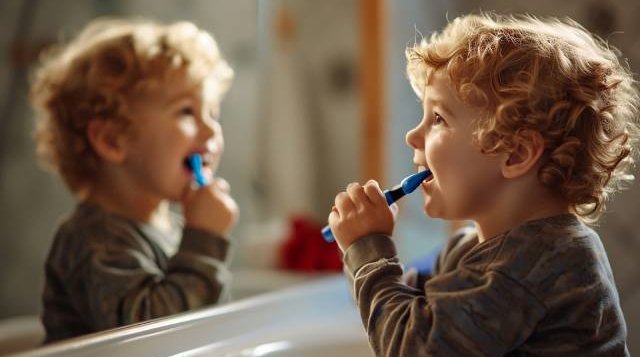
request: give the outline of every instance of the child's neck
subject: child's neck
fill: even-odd
[[[168,212],[168,202],[160,198],[150,197],[140,190],[137,190],[133,185],[125,184],[116,177],[103,177],[97,180],[86,196],[86,200],[97,204],[108,212],[140,222],[145,223],[153,223],[158,221],[160,216],[165,217]]]
[[[495,201],[494,208],[484,215],[474,219],[478,232],[479,242],[482,242],[523,224],[529,221],[535,220],[558,215],[570,213],[569,205],[564,200],[560,199],[545,188],[536,184],[534,185],[513,185],[502,191]]]

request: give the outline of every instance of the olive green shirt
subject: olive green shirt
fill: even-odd
[[[178,225],[172,234],[108,213],[96,205],[81,202],[74,212],[59,228],[55,236],[45,267],[46,278],[43,296],[43,312],[41,318],[46,331],[46,342],[49,342],[181,312],[217,302],[223,294],[230,275],[224,262],[228,251],[228,242],[223,238],[201,230]]]
[[[432,276],[416,289],[402,282],[403,269],[398,260],[394,244],[390,237],[379,235],[369,236],[355,242],[345,253],[345,271],[353,283],[354,295],[373,350],[379,356],[628,356],[626,327],[610,265],[598,235],[572,215],[566,214],[529,222],[479,244],[476,231],[471,230],[453,237],[441,253]]]

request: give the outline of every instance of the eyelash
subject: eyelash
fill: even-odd
[[[180,116],[195,116],[195,112],[192,106],[184,106],[186,107],[182,107],[179,111]],[[217,115],[214,111],[209,111],[209,115],[207,119],[216,120],[214,121],[219,121],[219,119]]]
[[[184,106],[186,107],[182,107],[179,111],[180,115],[183,116],[187,115],[189,116],[193,116],[194,114],[193,108],[190,106]]]
[[[439,113],[435,112],[434,113],[434,118],[433,122],[435,126],[436,125],[447,123],[446,122],[442,116]]]

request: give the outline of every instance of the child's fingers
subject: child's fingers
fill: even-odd
[[[197,190],[195,189],[194,189],[193,185],[187,185],[183,191],[182,198],[182,202],[187,202],[191,200],[192,200],[195,195]]]
[[[360,209],[367,205],[371,203],[371,202],[364,191],[363,187],[357,183],[350,183],[347,187],[346,191],[351,199],[355,206]]]
[[[399,211],[399,206],[395,203],[389,206],[389,207],[391,211],[393,216],[396,217]]]
[[[335,206],[337,209],[340,216],[352,211],[356,208],[355,207],[351,199],[347,193],[345,192],[341,192],[336,196],[335,201]]]
[[[228,182],[224,179],[220,177],[216,177],[215,179],[214,177],[212,184],[216,186],[215,187],[223,192],[228,193],[230,192],[230,186]]]
[[[386,205],[387,203],[384,194],[375,180],[369,180],[364,186],[364,191],[370,201],[377,205],[381,205],[382,204]]]
[[[205,182],[209,183],[215,180],[213,170],[208,166],[204,167],[203,167],[201,171],[203,176],[204,176]]]
[[[339,220],[340,216],[339,212],[338,211],[336,207],[334,206],[331,211],[328,217],[328,223],[331,227],[332,226],[336,223],[335,222]]]

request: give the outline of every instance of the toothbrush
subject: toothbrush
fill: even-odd
[[[200,187],[203,187],[207,185],[207,181],[204,175],[203,170],[203,162],[201,154],[196,153],[189,155],[186,161],[187,167],[191,170],[194,176],[196,184]]]
[[[419,187],[422,182],[432,175],[431,170],[425,170],[406,177],[402,180],[400,184],[395,188],[383,191],[388,205],[392,204],[407,194],[412,192]],[[329,226],[327,225],[322,230],[323,237],[328,244],[336,240]]]

